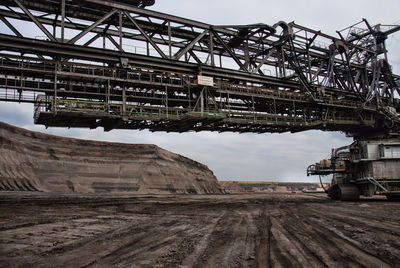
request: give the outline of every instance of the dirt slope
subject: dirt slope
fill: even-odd
[[[53,192],[78,192],[82,193],[105,192],[131,192],[149,194],[178,193],[221,193],[221,189],[214,174],[204,165],[182,156],[170,152],[153,145],[114,143],[64,138],[26,130],[0,122],[0,190],[23,190]]]
[[[357,202],[330,201],[324,194],[213,195],[144,196],[140,197],[97,195],[54,195],[24,192],[18,193],[0,194],[0,267],[230,267],[400,267],[400,204],[378,199],[370,199]]]

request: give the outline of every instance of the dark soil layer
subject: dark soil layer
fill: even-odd
[[[56,195],[52,194],[23,192],[17,193],[3,192],[0,196],[0,267],[400,267],[400,203],[389,202],[383,199],[364,199],[358,202],[331,201],[324,194],[271,194],[249,195],[194,195],[146,196],[75,194]]]

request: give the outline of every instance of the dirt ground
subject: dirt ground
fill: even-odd
[[[367,199],[357,202],[331,201],[322,194],[273,194],[251,195],[178,195],[172,196],[80,195],[76,194],[64,195],[18,192],[0,192],[0,267],[400,267],[400,203],[387,202],[383,199]]]

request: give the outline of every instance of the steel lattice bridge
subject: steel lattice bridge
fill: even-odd
[[[1,0],[0,18],[6,31],[0,34],[0,100],[6,101],[34,103],[34,122],[46,126],[103,128],[107,131],[113,129],[148,129],[152,131],[224,131],[261,133],[266,132],[293,132],[315,129],[341,131],[356,136],[379,132],[397,132],[400,124],[399,76],[393,74],[387,60],[385,41],[388,35],[400,30],[400,26],[392,25],[372,26],[365,20],[342,31],[335,37],[296,24],[280,22],[272,26],[261,24],[215,26],[142,8],[151,5],[155,1],[111,1],[89,0],[76,1],[56,0],[27,1],[23,0]],[[34,37],[25,37],[23,33],[30,24],[42,32]]]

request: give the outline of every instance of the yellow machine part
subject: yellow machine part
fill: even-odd
[[[344,169],[335,169],[335,172],[344,172],[346,170]]]

